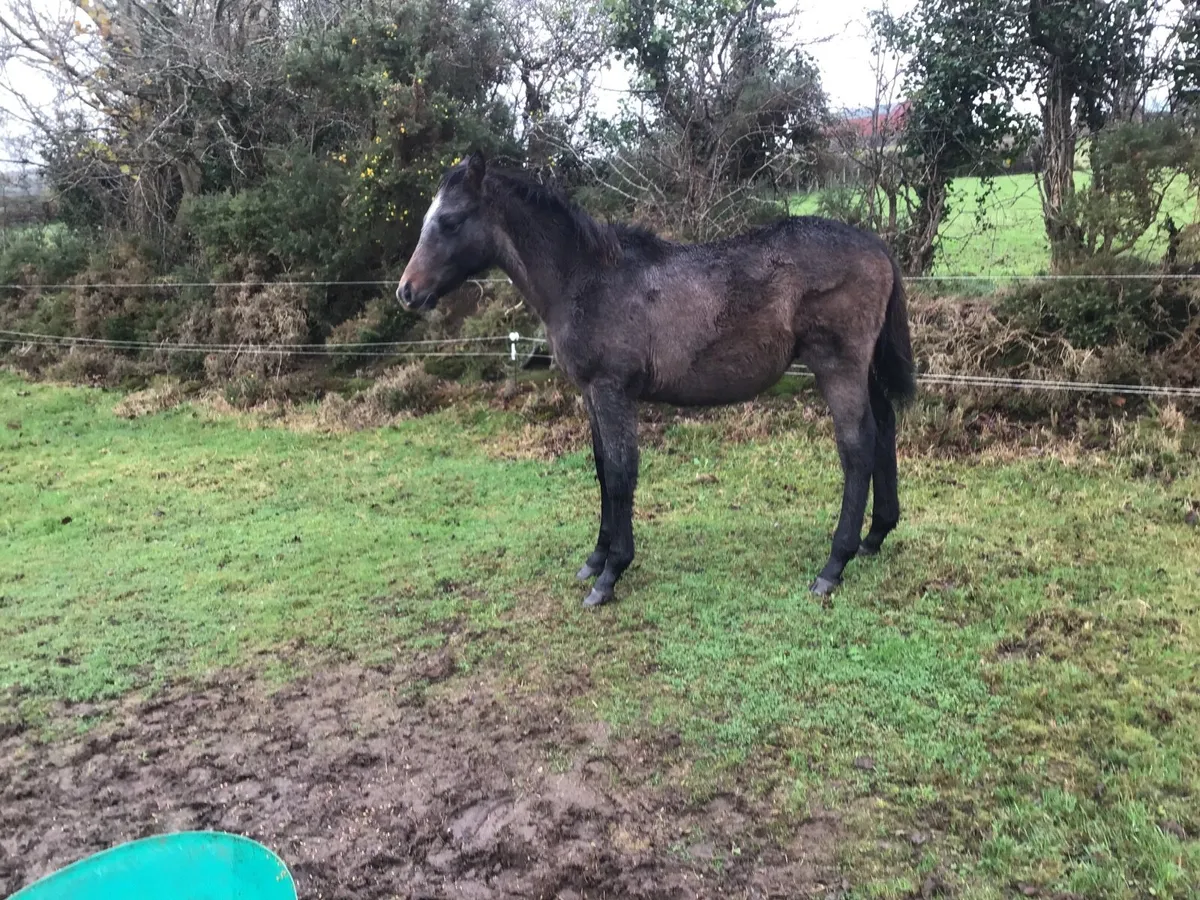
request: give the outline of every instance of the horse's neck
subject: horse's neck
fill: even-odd
[[[553,232],[547,229],[537,231],[520,225],[534,220],[535,213],[515,203],[503,211],[498,263],[543,322],[550,324],[562,307],[568,295],[568,269],[577,269],[579,265],[567,266],[576,237],[572,232]]]

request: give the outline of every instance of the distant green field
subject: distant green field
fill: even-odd
[[[1042,218],[1040,195],[1033,174],[1002,176],[995,180],[981,207],[978,200],[985,189],[980,178],[957,178],[951,186],[951,212],[942,227],[943,246],[934,267],[934,274],[946,275],[970,274],[1029,275],[1045,273],[1049,266],[1049,247]],[[1194,221],[1197,211],[1194,197],[1189,197],[1181,178],[1174,187],[1161,217],[1173,214],[1177,223]],[[1138,249],[1148,255],[1160,255],[1165,248],[1165,234],[1157,227],[1145,235]],[[795,197],[789,211],[796,215],[817,213],[820,193]],[[1078,185],[1083,186],[1090,177],[1085,173],[1077,173]]]

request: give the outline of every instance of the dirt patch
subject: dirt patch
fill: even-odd
[[[996,650],[999,659],[1023,656],[1031,660],[1045,656],[1057,663],[1078,656],[1082,647],[1092,641],[1098,628],[1105,627],[1104,619],[1081,610],[1070,608],[1053,608],[1039,611],[1029,617],[1023,634],[1005,637],[998,644]]]
[[[122,704],[88,735],[46,745],[19,734],[0,740],[0,895],[84,856],[126,840],[175,830],[220,829],[247,835],[275,849],[292,868],[300,898],[642,898],[839,896],[846,888],[834,861],[841,831],[837,817],[817,817],[784,829],[770,811],[740,797],[723,796],[698,805],[649,784],[651,770],[637,761],[647,746],[617,744],[600,723],[575,723],[560,701],[506,694],[456,678],[432,688],[446,667],[435,658],[420,663],[423,680],[407,673],[345,667],[308,677],[272,694],[261,683],[224,678],[207,685]]]

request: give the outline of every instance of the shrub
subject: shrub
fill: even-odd
[[[30,291],[14,291],[9,298],[0,301],[0,324],[9,329],[60,336],[71,334],[74,326],[74,301],[72,291],[57,291],[45,292],[40,289]]]
[[[189,198],[182,207],[180,220],[195,241],[197,249],[215,274],[223,274],[231,260],[251,258],[264,262],[269,274],[301,267],[323,273],[334,271],[345,248],[340,238],[344,216],[341,204],[351,189],[346,171],[308,156],[298,155],[286,159],[261,185],[236,193],[230,192]]]
[[[517,331],[523,335],[537,335],[540,326],[535,316],[527,310],[519,295],[511,285],[499,283],[479,286],[469,285],[440,303],[438,313],[423,320],[421,328],[414,331],[424,339],[452,341],[457,338],[468,339],[470,343],[445,345],[444,349],[461,354],[443,357],[426,357],[425,370],[442,378],[493,381],[503,379],[513,372],[513,366],[507,356],[509,348],[506,338],[510,332]],[[481,342],[479,338],[498,338]]]
[[[1096,258],[1079,265],[1072,274],[1088,276],[1116,275],[1145,277],[1067,279],[1035,283],[1015,289],[1004,298],[1000,308],[1002,313],[1024,328],[1043,333],[1060,333],[1075,346],[1089,348],[1125,343],[1141,351],[1157,350],[1177,339],[1200,313],[1200,292],[1191,283],[1154,278],[1162,271],[1134,258],[1119,257],[1106,259]]]
[[[394,415],[404,412],[424,413],[434,410],[438,404],[439,379],[427,372],[421,364],[409,364],[384,372],[362,396],[363,402],[373,411]]]
[[[131,286],[145,284],[154,280],[154,273],[149,263],[130,241],[117,241],[94,253],[86,270],[76,277],[77,286],[73,289],[73,331],[74,335],[113,340],[139,340],[152,332],[160,311],[152,289]]]
[[[250,276],[243,276],[252,280],[232,287],[221,287],[216,290],[212,307],[193,307],[181,329],[180,340],[190,343],[231,345],[229,350],[212,353],[204,358],[203,367],[208,379],[219,380],[236,375],[279,375],[294,368],[300,357],[298,352],[290,352],[286,346],[307,343],[310,337],[308,313],[311,293],[307,287],[288,284],[255,284]],[[262,345],[282,345],[283,349],[259,350]]]
[[[326,342],[331,348],[341,344],[383,343],[401,341],[419,320],[416,315],[407,311],[391,295],[375,296],[370,300],[361,314],[335,327]],[[360,354],[348,352],[335,358],[335,364],[343,368],[362,365],[376,359],[380,349],[371,349]]]
[[[186,395],[177,382],[168,381],[128,394],[114,408],[114,414],[122,418],[133,419],[171,409],[184,401]]]
[[[61,223],[10,230],[0,246],[0,283],[8,284],[12,283],[29,285],[66,283],[85,268],[89,259],[90,248],[95,239],[91,232],[71,229]]]
[[[1200,385],[1200,315],[1195,318],[1181,337],[1154,352],[1121,340],[1100,348],[1073,345],[1062,332],[1045,330],[1039,322],[1032,329],[997,309],[997,304],[986,299],[934,296],[915,291],[909,298],[910,321],[919,368],[926,372],[1094,382],[1173,385],[1184,387]],[[970,391],[961,388],[949,392],[957,403],[969,403],[973,410],[995,410],[1021,417],[1042,417],[1084,407],[1109,406],[1110,399],[1101,395],[982,388]],[[941,388],[926,386],[924,392],[943,393]]]
[[[858,187],[844,186],[836,186],[819,192],[816,214],[825,217],[857,226],[865,226],[865,203],[862,189]]]
[[[27,286],[0,291],[0,327],[58,335],[70,334],[73,326],[73,304],[70,291],[61,290],[48,291],[39,286],[69,283],[88,263],[90,234],[72,230],[60,224],[9,230],[0,248],[0,283]]]
[[[270,386],[264,378],[256,374],[248,374],[237,377],[225,384],[222,394],[227,403],[236,409],[243,410],[248,410],[265,401],[270,395]]]
[[[80,347],[73,347],[47,368],[46,373],[51,380],[90,386],[129,386],[136,383],[144,383],[145,374],[142,368],[132,360],[113,353]]]

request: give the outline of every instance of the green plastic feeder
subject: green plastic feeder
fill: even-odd
[[[287,867],[272,851],[253,841],[237,835],[214,832],[184,832],[143,839],[118,846],[83,859],[18,891],[10,900],[296,900],[295,886]]]

